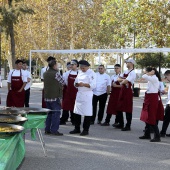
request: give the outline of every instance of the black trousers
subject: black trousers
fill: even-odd
[[[126,118],[127,124],[126,122],[126,127],[131,127],[132,115],[132,113],[127,113],[126,111]],[[119,112],[119,121],[123,124],[124,124],[123,121],[124,123],[123,112]]]
[[[92,122],[94,122],[96,118],[97,106],[97,105],[99,101],[99,106],[98,117],[98,121],[102,121],[104,113],[104,111],[107,99],[107,93],[105,93],[99,96],[93,95],[93,102],[92,100],[93,106],[93,115],[91,119]]]
[[[86,116],[84,117],[83,126],[83,130],[88,132],[90,127],[91,117],[92,116]],[[75,114],[75,129],[79,131],[80,130],[81,120],[81,115]]]
[[[118,123],[123,126],[124,125],[124,121],[122,116],[123,116],[122,112],[118,111],[116,116],[115,117],[115,123]],[[106,123],[110,123],[110,120],[112,116],[112,114],[107,114],[105,121]]]
[[[154,138],[160,138],[160,135],[159,130],[157,124],[153,125],[147,124],[146,122],[145,131],[144,135],[148,137],[150,137],[150,127],[153,129],[154,133]]]
[[[69,117],[69,111],[65,110],[63,110],[62,115],[61,119],[60,117],[60,122],[64,122],[63,123],[67,122],[67,121]],[[73,111],[70,111],[71,116],[70,119],[71,117],[71,121],[74,125],[74,121],[75,113],[74,115]]]
[[[25,91],[25,107],[29,107],[29,103],[30,95],[30,88],[26,90]]]
[[[170,122],[170,106],[168,105],[166,105],[165,112],[164,120],[163,123],[162,127],[161,134],[166,134],[166,132]]]

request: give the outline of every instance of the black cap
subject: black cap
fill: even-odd
[[[15,62],[15,64],[17,64],[21,62],[23,63],[23,60],[17,59]]]
[[[50,56],[47,58],[47,62],[48,62],[52,60],[56,60],[54,57]]]
[[[71,64],[75,64],[76,62],[77,66],[78,67],[79,67],[79,63],[76,59],[72,59],[74,60],[71,60]]]
[[[89,62],[85,60],[80,60],[79,63],[81,65],[90,66]]]

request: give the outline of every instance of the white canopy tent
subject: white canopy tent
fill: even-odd
[[[170,48],[143,48],[137,49],[139,48],[132,49],[128,48],[130,49],[81,49],[65,50],[30,50],[30,58],[29,56],[30,62],[30,72],[31,70],[31,65],[32,57],[32,53],[38,53],[55,54],[73,54],[90,53],[98,53],[99,58],[99,62],[100,60],[101,53],[154,53],[163,52],[161,53],[166,52],[170,52]]]

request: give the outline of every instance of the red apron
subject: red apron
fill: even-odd
[[[46,108],[46,103],[44,99],[44,87],[42,90],[42,108]],[[46,68],[46,72],[48,69],[49,68]]]
[[[18,92],[21,88],[23,85],[21,69],[20,71],[20,76],[12,76],[12,75],[15,70],[14,70],[11,75],[11,90],[9,90],[7,97],[7,101],[6,103],[7,107],[24,107],[25,96],[25,92],[24,88],[22,92]]]
[[[133,96],[132,85],[129,81],[126,85],[122,85],[119,96],[117,108],[117,111],[127,112],[128,113],[132,113],[133,107]],[[124,74],[123,77],[125,78],[129,76],[127,75],[132,71],[134,70],[132,70],[127,74]]]
[[[151,125],[156,125],[157,116],[158,104],[158,93],[153,93],[149,94],[145,93],[145,97],[142,110],[141,113],[140,120]]]
[[[159,91],[158,95],[160,100],[158,100],[158,104],[157,115],[157,120],[163,121],[164,119],[164,105],[163,107],[161,96]]]
[[[69,74],[68,79],[68,85],[65,92],[64,99],[62,103],[62,106],[63,110],[72,111],[74,110],[74,106],[77,92],[78,90],[74,85],[75,77],[76,79],[77,75],[73,75]]]
[[[113,87],[112,85],[112,88],[109,100],[107,109],[106,113],[109,114],[111,114],[116,115],[117,113],[117,109],[118,99],[120,92],[121,88],[117,87]],[[116,81],[115,83],[118,85],[120,85],[120,83]],[[112,83],[114,82],[113,80]]]

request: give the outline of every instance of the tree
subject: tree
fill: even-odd
[[[6,35],[10,37],[10,44],[11,52],[12,66],[10,67],[14,67],[16,58],[15,53],[15,36],[14,25],[18,24],[19,18],[23,16],[23,14],[32,14],[34,13],[32,9],[31,9],[22,2],[24,0],[9,0],[5,1],[5,0],[2,2],[2,6],[0,8],[0,13],[1,19],[0,24],[2,25],[4,32],[5,30]]]

